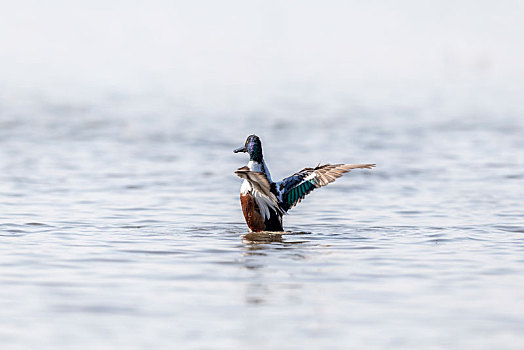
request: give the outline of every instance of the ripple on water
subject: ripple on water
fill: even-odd
[[[244,116],[217,117],[184,110],[175,103],[157,113],[142,113],[157,105],[136,97],[110,105],[91,106],[93,111],[63,108],[49,113],[28,105],[26,122],[13,122],[8,132],[0,130],[1,191],[6,200],[0,203],[0,329],[0,337],[13,331],[13,348],[31,339],[30,348],[95,348],[134,347],[165,348],[177,343],[196,348],[342,348],[352,343],[355,348],[447,348],[494,348],[510,344],[524,344],[524,336],[517,326],[524,324],[521,302],[524,298],[524,247],[521,202],[522,164],[513,160],[521,151],[521,136],[497,132],[480,120],[463,123],[459,129],[454,128],[455,119],[439,130],[424,110],[414,110],[406,120],[372,109],[362,118],[350,108],[328,122],[304,116],[304,123],[286,122],[273,129],[283,112],[269,108],[257,126],[268,140],[264,152],[273,173],[286,175],[321,157],[344,161],[359,158],[379,163],[377,170],[350,173],[293,209],[293,215],[287,218],[289,233],[249,233],[238,205],[239,180],[231,173],[248,159],[233,157],[231,149],[244,138]],[[88,132],[81,131],[85,114],[94,113]]]
[[[508,232],[523,233],[524,233],[524,226],[518,225],[494,225],[496,226],[492,226],[496,229]]]

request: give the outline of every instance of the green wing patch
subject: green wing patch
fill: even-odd
[[[307,181],[293,188],[289,191],[286,194],[286,200],[288,205],[291,206],[295,205],[295,204],[301,200],[310,192],[316,187],[315,184],[314,179]]]

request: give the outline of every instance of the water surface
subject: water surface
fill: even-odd
[[[350,103],[333,108],[308,103],[285,105],[277,103],[242,113],[214,113],[158,96],[108,97],[102,100],[76,104],[29,98],[22,102],[4,99],[0,107],[0,315],[0,340],[4,349],[213,348],[217,349],[378,348],[520,348],[524,342],[524,121],[519,115],[437,110],[431,107],[406,109],[360,107]],[[241,181],[232,172],[247,162],[246,156],[231,153],[253,131],[262,138],[265,157],[275,180],[320,162],[377,162],[374,170],[354,171],[325,188],[312,193],[285,217],[286,235],[248,234],[237,199]]]

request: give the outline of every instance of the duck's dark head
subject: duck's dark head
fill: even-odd
[[[244,146],[241,147],[234,150],[234,153],[245,152],[249,153],[250,157],[250,160],[258,162],[262,162],[262,149],[261,142],[258,136],[254,135],[250,135],[246,140]]]

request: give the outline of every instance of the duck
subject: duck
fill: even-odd
[[[268,168],[263,157],[261,139],[253,134],[248,136],[243,146],[235,149],[233,153],[248,153],[250,158],[248,164],[233,172],[243,180],[240,190],[240,203],[245,220],[250,232],[283,232],[283,217],[288,211],[299,203],[310,193],[316,189],[327,185],[351,170],[356,169],[372,169],[376,164],[319,164],[312,168],[305,168],[277,182],[273,182]]]

